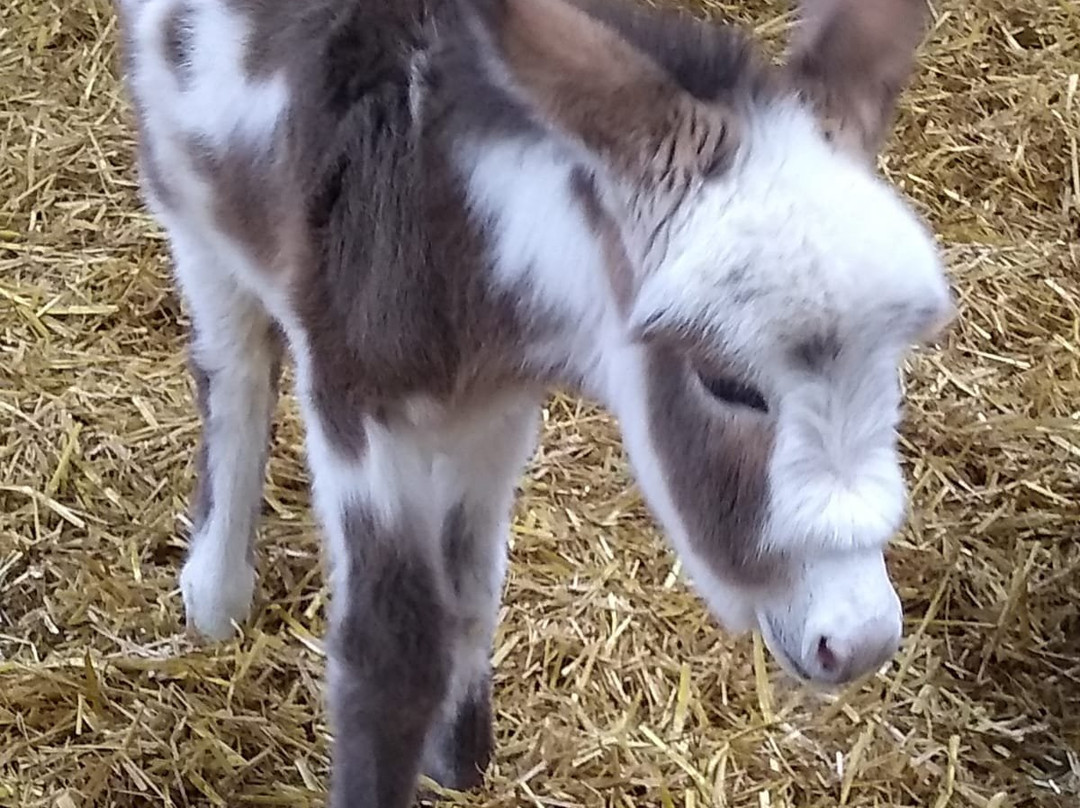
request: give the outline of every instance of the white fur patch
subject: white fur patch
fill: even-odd
[[[349,603],[349,541],[355,539],[345,535],[344,516],[350,507],[361,507],[373,516],[376,527],[399,526],[409,510],[412,525],[425,533],[414,537],[415,546],[401,550],[431,556],[438,527],[438,503],[424,498],[430,496],[432,460],[408,435],[396,435],[358,411],[356,428],[365,430],[364,454],[357,458],[348,457],[327,438],[311,393],[310,370],[311,361],[306,350],[302,348],[296,352],[297,380],[306,435],[307,458],[312,478],[313,505],[324,532],[328,551],[333,615],[346,613]]]
[[[859,165],[828,148],[809,114],[792,104],[764,110],[751,119],[746,141],[731,172],[707,183],[694,199],[687,201],[670,227],[668,252],[661,268],[646,280],[634,310],[633,321],[643,323],[656,318],[709,325],[722,347],[753,365],[783,360],[771,354],[781,337],[818,336],[837,329],[841,338],[878,324],[877,340],[905,346],[918,335],[880,333],[890,309],[923,309],[939,312],[949,308],[949,294],[935,244],[927,231],[893,190]],[[783,391],[786,379],[772,381]]]
[[[166,61],[162,23],[175,4],[170,0],[151,0],[138,9],[133,39],[139,51],[135,80],[145,98],[155,100],[154,92],[166,94],[156,98],[155,107],[162,112],[168,111],[168,117],[180,132],[195,135],[221,149],[238,137],[250,144],[264,144],[275,130],[288,104],[288,93],[283,74],[256,81],[249,79],[244,68],[247,41],[251,32],[247,21],[221,0],[186,0],[186,28],[190,32],[191,56],[184,70],[189,79],[182,88]]]
[[[534,310],[562,318],[568,327],[547,344],[528,346],[530,360],[545,367],[567,366],[591,383],[600,373],[603,351],[617,327],[613,319],[613,302],[602,250],[571,190],[571,173],[576,164],[569,153],[554,144],[540,144],[512,141],[472,144],[458,155],[465,177],[474,214],[493,225],[495,281],[509,291],[531,294]]]
[[[758,605],[759,623],[764,638],[775,656],[789,673],[823,682],[842,681],[872,672],[871,665],[879,665],[899,643],[902,631],[902,607],[890,581],[882,553],[874,549],[831,554],[806,559],[794,587],[775,594]],[[834,650],[838,667],[847,669],[842,678],[822,669],[819,647],[823,640]]]
[[[242,290],[218,257],[178,228],[170,232],[175,269],[193,318],[195,339],[192,348],[196,362],[211,376],[208,403],[210,418],[204,425],[208,461],[201,484],[209,487],[213,503],[199,532],[192,537],[190,554],[180,577],[189,624],[212,639],[221,639],[231,633],[230,621],[242,621],[248,614],[254,588],[254,572],[250,560],[250,545],[253,540],[262,497],[264,468],[263,462],[275,400],[272,388],[271,372],[274,359],[268,339],[269,317],[254,296]]]
[[[267,148],[289,106],[288,89],[283,75],[277,74],[267,79],[251,80],[244,70],[245,44],[251,30],[245,19],[220,0],[187,0],[185,26],[190,34],[191,54],[184,71],[189,80],[181,85],[165,54],[164,22],[177,5],[176,0],[149,0],[126,8],[131,33],[132,73],[127,79],[143,113],[142,136],[152,145],[158,167],[168,178],[169,186],[189,216],[208,217],[212,199],[209,188],[191,162],[190,148],[193,138],[220,154],[239,141],[246,148]],[[159,200],[147,198],[154,213],[161,213]]]
[[[216,536],[208,533],[201,538],[197,547],[188,557],[181,572],[180,581],[187,624],[207,639],[218,641],[228,639],[234,632],[233,623],[242,624],[249,615],[254,594],[256,577],[255,570],[245,557],[239,560],[226,555],[229,542],[228,536]]]
[[[822,377],[810,378],[787,392],[777,404],[776,438],[769,468],[770,486],[769,523],[764,537],[765,547],[778,549],[835,550],[882,547],[900,526],[906,505],[906,493],[896,446],[895,428],[899,417],[900,393],[895,362],[875,362],[872,347],[870,359],[842,360],[838,368]]]

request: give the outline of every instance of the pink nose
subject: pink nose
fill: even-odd
[[[846,683],[877,670],[897,652],[900,642],[901,634],[896,622],[877,616],[857,626],[842,636],[820,635],[807,645],[803,667],[812,679],[837,684]]]

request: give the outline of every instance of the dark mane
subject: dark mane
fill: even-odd
[[[573,0],[574,4],[593,17],[614,29],[668,72],[680,87],[697,99],[708,102],[721,100],[746,93],[755,98],[765,92],[769,84],[769,66],[748,34],[736,25],[705,21],[694,17],[685,9],[657,8],[645,5],[641,0]]]

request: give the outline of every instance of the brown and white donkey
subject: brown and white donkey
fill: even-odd
[[[952,316],[952,298],[932,236],[872,168],[925,28],[924,0],[805,0],[787,64],[776,67],[735,29],[617,0],[120,0],[128,83],[138,118],[141,178],[146,201],[168,234],[177,280],[193,320],[192,355],[204,430],[190,554],[180,577],[189,625],[211,638],[226,638],[249,611],[255,582],[253,549],[278,372],[285,349],[295,365],[317,512],[327,537],[332,591],[328,678],[334,744],[331,805],[394,808],[410,803],[419,772],[457,789],[478,783],[491,754],[490,652],[506,562],[508,523],[516,482],[536,443],[542,398],[555,385],[594,398],[614,412],[645,496],[705,601],[730,630],[759,629],[782,666],[805,681],[835,685],[874,671],[894,654],[901,636],[901,611],[882,553],[904,516],[906,493],[896,448],[901,361],[911,347],[937,333]]]

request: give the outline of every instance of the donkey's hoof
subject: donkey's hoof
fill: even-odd
[[[453,772],[437,771],[433,770],[429,773],[425,773],[417,789],[416,798],[421,804],[433,806],[442,804],[444,800],[449,800],[456,794],[461,794],[481,788],[484,782],[484,774],[477,767],[467,771]]]
[[[224,564],[217,558],[211,558],[209,552],[202,553],[195,550],[186,562],[180,576],[180,582],[185,608],[187,627],[211,641],[221,641],[229,639],[234,633],[233,622],[241,623],[249,617],[255,586],[255,570],[247,561],[237,564]]]
[[[446,792],[456,792],[461,793],[471,791],[482,787],[484,780],[484,773],[477,766],[472,766],[453,771],[431,769],[423,774],[426,781],[422,781],[417,793],[423,799],[436,801],[444,796]]]
[[[446,796],[446,792],[467,792],[483,787],[485,777],[484,772],[489,761],[490,754],[478,760],[466,753],[473,750],[458,749],[446,755],[444,760],[436,762],[429,761],[425,767],[418,793],[418,798],[435,803]]]
[[[493,755],[494,741],[489,687],[485,686],[472,691],[460,706],[453,722],[442,726],[431,740],[426,757],[424,775],[443,789],[458,792],[470,791],[482,787],[485,773]],[[429,788],[420,792],[424,799],[437,801],[441,795]]]

